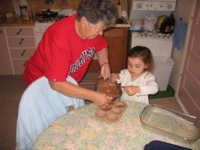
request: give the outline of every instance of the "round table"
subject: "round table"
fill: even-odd
[[[158,140],[178,145],[196,150],[200,150],[200,139],[194,142],[190,143],[185,141],[174,139],[158,132],[154,132],[144,127],[140,120],[139,114],[143,109],[146,105],[146,104],[135,102],[126,102],[128,106],[122,117],[119,122],[115,123],[110,123],[99,120],[94,117],[94,112],[99,108],[94,104],[89,104],[77,109],[71,111],[62,116],[55,121],[45,130],[39,135],[33,146],[33,150],[68,150],[143,150],[145,145],[154,140]]]

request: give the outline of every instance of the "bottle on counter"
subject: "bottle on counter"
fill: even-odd
[[[121,16],[121,10],[122,12],[121,7],[120,0],[118,0],[117,10],[118,12],[118,18],[121,18],[122,14]]]
[[[26,15],[26,11],[28,10],[28,7],[24,5],[20,5],[20,9],[21,17],[22,17]]]
[[[23,19],[24,20],[28,21],[29,20],[30,20],[29,12],[28,9],[25,13],[25,15]]]
[[[21,7],[20,5],[20,10],[22,19],[25,20],[30,20],[29,11],[27,6],[23,5]]]

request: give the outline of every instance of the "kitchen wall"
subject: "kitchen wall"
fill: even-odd
[[[172,58],[174,61],[175,62],[170,79],[169,85],[170,84],[174,90],[178,92],[179,88],[180,81],[181,79],[181,75],[184,63],[185,57],[187,51],[188,43],[191,27],[192,22],[192,18],[193,12],[195,8],[195,4],[196,0],[189,0],[191,1],[185,0],[178,0],[177,2],[175,14],[175,18],[178,19],[182,18],[183,21],[187,23],[188,23],[187,35],[185,40],[182,44],[182,49],[180,50],[175,49],[177,48],[173,48],[172,53]]]
[[[3,15],[7,13],[8,12],[12,12],[13,14],[14,10],[12,2],[12,0],[0,0],[0,15]]]
[[[43,9],[58,9],[69,8],[75,10],[76,10],[77,7],[80,1],[81,0],[52,0],[53,2],[53,4],[47,4],[46,5],[45,0],[27,0],[29,7],[30,10],[35,11],[41,11]],[[18,0],[0,0],[0,13],[2,13],[3,12],[4,14],[8,12],[14,12],[14,8],[12,2],[13,1],[20,1]],[[125,0],[120,0],[121,6],[123,11],[124,10],[126,9],[125,4]],[[118,1],[118,0],[111,0],[117,7]]]

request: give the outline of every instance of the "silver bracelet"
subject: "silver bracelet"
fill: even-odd
[[[99,66],[101,67],[106,64],[109,64],[109,62],[104,62],[106,63],[103,63]]]

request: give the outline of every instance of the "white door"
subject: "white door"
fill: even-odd
[[[197,1],[193,21],[192,28],[189,41],[187,53],[182,76],[180,88],[178,94],[179,97],[186,109],[188,110],[189,114],[194,115],[198,117],[200,117],[200,49],[199,45],[200,39],[200,1],[198,0]]]

